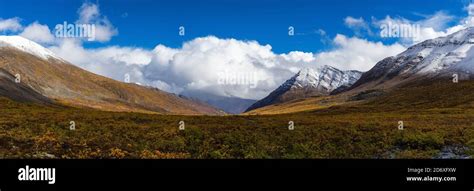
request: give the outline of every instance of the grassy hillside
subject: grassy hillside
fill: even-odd
[[[223,112],[206,104],[179,97],[173,94],[156,89],[141,86],[131,83],[124,83],[101,76],[92,73],[77,67],[64,61],[52,59],[47,61],[15,49],[6,47],[0,47],[0,69],[4,70],[12,75],[20,74],[22,85],[27,86],[38,93],[48,98],[56,101],[62,104],[77,107],[82,107],[93,108],[108,111],[115,111],[170,114],[175,114],[198,115],[202,114],[217,115],[225,114]],[[9,97],[14,97],[18,95],[12,93]],[[7,85],[0,82],[0,87]]]

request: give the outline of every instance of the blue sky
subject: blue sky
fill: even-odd
[[[326,31],[329,38],[333,38],[337,33],[353,36],[353,31],[344,25],[344,18],[350,15],[363,18],[370,21],[371,17],[382,18],[387,15],[398,16],[413,20],[423,19],[421,15],[429,15],[441,10],[453,15],[461,17],[466,15],[462,8],[469,2],[461,0],[435,0],[431,1],[397,0],[360,0],[356,1],[338,0],[293,0],[289,1],[275,0],[210,0],[194,1],[172,0],[167,1],[153,0],[103,0],[90,2],[99,4],[102,14],[107,16],[120,33],[107,43],[91,43],[84,45],[90,47],[97,47],[111,44],[125,46],[135,46],[152,48],[158,44],[162,44],[172,47],[179,47],[183,42],[198,37],[212,35],[222,38],[234,38],[242,40],[256,40],[262,44],[271,44],[275,53],[283,53],[298,50],[308,52],[318,52],[330,48],[330,44],[321,42],[321,36],[315,32],[320,29]],[[84,1],[78,0],[44,0],[40,3],[36,0],[0,0],[0,18],[19,17],[24,24],[38,21],[52,28],[57,24],[66,21],[74,22],[77,17],[77,10]],[[184,37],[178,36],[177,29],[181,25],[186,27],[186,33]],[[288,26],[294,26],[296,35],[291,37],[287,35]]]
[[[467,0],[294,0],[208,0],[194,1],[172,0],[167,1],[153,0],[109,0],[93,1],[71,0],[0,0],[0,35],[19,35],[36,42],[51,50],[55,55],[77,66],[94,73],[121,81],[129,75],[131,82],[153,87],[179,94],[199,91],[220,96],[253,99],[261,99],[304,67],[316,67],[327,65],[343,70],[368,71],[381,59],[399,54],[408,47],[424,40],[445,36],[474,25],[474,4]],[[65,22],[71,23],[95,24],[97,30],[96,41],[89,42],[79,38],[58,38],[54,34],[55,25]],[[381,27],[389,23],[399,26],[406,25],[419,27],[420,31],[412,36],[382,37]],[[232,84],[233,80],[223,83],[223,76],[227,79],[246,77],[240,84]],[[287,29],[291,26],[295,28],[295,36],[289,36]],[[185,36],[179,36],[179,26],[185,26]]]

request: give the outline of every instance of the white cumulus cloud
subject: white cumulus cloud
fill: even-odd
[[[20,23],[20,19],[16,17],[13,18],[5,19],[0,18],[0,32],[15,32],[20,30],[21,28],[22,30],[22,25]]]
[[[353,30],[357,36],[361,36],[364,34],[373,35],[373,33],[369,25],[362,17],[358,18],[354,18],[354,17],[349,16],[344,19],[344,23],[345,25]]]
[[[112,37],[118,34],[118,31],[111,23],[106,16],[101,15],[99,7],[97,4],[89,3],[88,4],[87,2],[82,5],[78,11],[79,17],[79,18],[76,23],[81,24],[94,24],[95,26],[95,40],[99,41],[100,42],[106,42],[110,41]]]
[[[397,43],[390,45],[385,45],[380,42],[373,42],[366,40],[354,37],[350,38],[344,35],[338,34],[333,41],[336,47],[334,50],[320,53],[315,56],[315,62],[319,64],[326,65],[330,65],[340,69],[349,70],[355,70],[366,71],[370,69],[379,61],[389,56],[393,56],[398,54],[405,50],[405,47]]]
[[[26,27],[19,35],[34,41],[38,43],[52,43],[55,39],[55,38],[52,34],[48,26],[47,25],[43,25],[37,22],[34,22]]]

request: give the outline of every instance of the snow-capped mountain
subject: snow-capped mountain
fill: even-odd
[[[326,65],[315,69],[311,68],[305,68],[301,70],[294,76],[289,80],[284,83],[283,86],[288,86],[292,89],[314,89],[318,91],[323,94],[329,93],[334,90],[342,86],[352,85],[354,83],[359,79],[362,73],[358,71],[352,71],[354,70],[346,71],[342,71],[333,67]]]
[[[460,79],[470,78],[474,72],[474,41],[474,28],[468,28],[447,36],[424,41],[409,48],[402,53],[396,56],[387,58],[379,62],[370,70],[362,75],[359,81],[355,83],[351,89],[361,86],[376,87],[389,87],[420,78],[427,78],[450,77],[454,74],[458,75]]]
[[[357,81],[362,76],[362,72],[353,70],[347,71],[342,71],[333,67],[325,65],[317,68],[309,68],[309,67],[301,69],[298,73],[284,83],[266,97],[249,107],[246,111],[250,111],[262,107],[270,105],[313,96],[322,95],[327,95],[339,88],[345,88],[349,87]]]
[[[4,46],[8,46],[16,48],[22,51],[47,60],[48,58],[52,58],[59,59],[59,57],[55,56],[53,52],[46,48],[32,41],[20,36],[0,36],[0,47]]]

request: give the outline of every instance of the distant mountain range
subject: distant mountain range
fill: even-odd
[[[257,100],[239,98],[237,97],[232,97],[220,96],[208,93],[201,91],[187,91],[180,94],[191,99],[206,103],[214,107],[221,109],[227,113],[232,114],[239,114],[243,112],[250,106],[256,102]]]
[[[353,84],[362,76],[362,72],[353,70],[347,71],[342,71],[333,67],[325,65],[317,68],[305,68],[301,70],[295,75],[280,86],[266,97],[249,107],[246,112],[270,105],[287,102],[300,99],[316,96],[328,95],[335,90],[340,91],[351,86]]]
[[[25,101],[39,103],[58,104],[76,107],[84,107],[110,111],[140,112],[151,113],[189,115],[220,115],[226,113],[204,103],[189,99],[183,98],[173,94],[165,92],[155,88],[141,86],[134,84],[120,82],[101,76],[92,73],[77,67],[56,56],[49,50],[34,42],[18,36],[0,36],[0,95],[18,101]],[[19,77],[19,83],[14,82]]]
[[[339,75],[329,75],[321,70],[304,69],[265,98],[250,107],[247,111],[251,114],[267,114],[295,112],[344,104],[353,104],[352,101],[372,100],[378,98],[374,103],[385,104],[395,101],[394,106],[401,105],[415,105],[424,103],[418,106],[441,105],[473,104],[469,96],[473,91],[461,89],[454,85],[455,80],[461,82],[466,81],[470,82],[474,77],[474,28],[468,28],[447,36],[425,41],[410,47],[398,55],[386,58],[380,61],[371,69],[364,73],[354,71],[347,76],[352,76],[351,80],[344,80],[340,77],[343,72],[331,72]],[[310,98],[314,95],[330,93],[330,96],[324,96],[320,98]],[[318,79],[324,79],[321,86],[315,86],[320,84]],[[337,69],[325,69],[329,71],[337,71]],[[317,74],[326,74],[324,78]],[[469,86],[469,83],[463,86]]]

